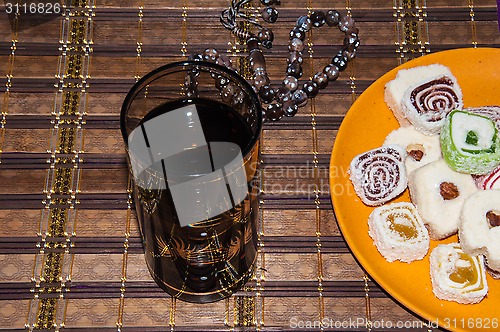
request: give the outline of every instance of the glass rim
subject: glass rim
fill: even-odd
[[[120,130],[126,147],[128,147],[128,135],[125,126],[125,117],[132,100],[144,85],[153,77],[163,72],[173,68],[190,66],[195,65],[216,69],[233,78],[241,84],[242,84],[247,91],[251,99],[251,102],[256,106],[257,116],[257,130],[255,134],[253,134],[248,146],[253,147],[259,139],[261,134],[263,122],[262,112],[262,108],[257,94],[249,82],[236,72],[224,66],[219,65],[215,63],[204,61],[186,60],[168,63],[149,72],[138,80],[129,90],[122,104],[120,115]]]

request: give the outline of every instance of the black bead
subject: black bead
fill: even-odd
[[[319,89],[317,84],[315,82],[311,81],[307,81],[304,85],[302,90],[306,93],[309,98],[311,98],[315,97],[319,93]]]
[[[216,80],[216,88],[220,90],[228,84],[229,84],[230,80],[227,78],[222,76],[217,79]]]
[[[338,11],[334,10],[329,10],[326,15],[326,22],[328,26],[335,26],[339,24],[340,14]]]
[[[289,76],[292,76],[298,79],[301,77],[303,73],[301,65],[297,62],[293,62],[287,66],[286,74]]]
[[[188,57],[188,60],[199,61],[203,61],[203,56],[201,54],[197,53],[193,54]]]
[[[328,77],[325,73],[321,72],[317,72],[313,77],[313,82],[315,82],[318,86],[319,89],[323,89],[327,86],[329,81]]]
[[[203,56],[203,58],[205,61],[216,62],[216,61],[219,56],[218,52],[216,49],[212,48],[208,48],[204,51]]]
[[[333,57],[333,58],[331,62],[334,65],[338,67],[340,71],[342,71],[346,69],[347,65],[347,58],[341,53],[340,53]]]
[[[323,11],[316,11],[311,13],[310,18],[314,27],[320,27],[324,25],[326,21],[326,16]]]
[[[261,12],[261,13],[263,20],[269,23],[274,23],[277,21],[278,17],[278,11],[273,7],[265,7]]]
[[[290,35],[290,40],[297,38],[303,41],[304,41],[305,37],[306,36],[304,31],[300,30],[298,27],[294,27],[290,32],[289,37]]]
[[[337,79],[339,76],[339,69],[336,65],[330,64],[326,66],[323,71],[328,77],[329,81],[333,81]]]
[[[267,28],[262,28],[258,33],[257,37],[258,37],[261,42],[267,41],[271,41],[271,43],[274,39],[274,36],[273,31]]]
[[[310,30],[312,26],[312,24],[311,20],[308,16],[304,15],[304,16],[299,17],[296,23],[296,27],[297,27],[301,30],[306,32]]]
[[[264,103],[270,103],[274,100],[275,94],[275,90],[268,85],[264,85],[266,86],[262,86],[259,91],[259,96]]]
[[[262,46],[263,46],[267,49],[273,48],[272,47],[272,42],[267,40],[266,40],[262,42]]]
[[[261,4],[264,6],[270,6],[275,4],[275,0],[260,0]]]
[[[286,117],[290,117],[294,116],[297,112],[298,111],[298,107],[294,102],[293,100],[289,100],[285,102],[284,102],[282,107],[283,107],[284,114]]]
[[[277,104],[269,104],[265,112],[265,115],[267,119],[274,122],[279,120],[283,117],[284,113],[284,112],[281,105]]]

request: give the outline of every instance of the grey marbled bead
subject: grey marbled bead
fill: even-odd
[[[342,52],[343,56],[350,61],[354,59],[356,55],[356,49],[354,47],[350,47],[350,46]]]
[[[339,69],[336,65],[330,64],[326,66],[323,71],[327,76],[329,80],[329,81],[333,81],[337,79],[339,77],[339,73],[340,73]]]
[[[296,26],[301,30],[306,32],[310,30],[312,26],[312,22],[310,18],[308,16],[304,15],[300,17],[299,17],[296,23]]]
[[[275,8],[271,7],[265,7],[261,12],[261,13],[263,20],[269,23],[274,23],[277,21],[278,17],[278,12]]]
[[[280,101],[283,102],[290,100],[292,96],[291,93],[291,92],[287,87],[283,85],[277,91],[277,96]]]
[[[284,79],[283,83],[289,90],[293,92],[294,91],[298,88],[298,79],[292,76],[288,76]]]
[[[259,89],[263,86],[269,85],[270,82],[268,77],[266,76],[268,75],[256,75],[254,81],[254,85],[255,85],[257,89]]]
[[[300,64],[302,64],[303,60],[302,54],[303,53],[294,51],[295,52],[290,52],[287,58],[289,64],[296,62]]]
[[[303,41],[297,38],[293,38],[295,39],[290,40],[289,45],[289,51],[291,52],[295,51],[300,52],[304,49],[304,45]]]
[[[339,22],[339,29],[344,32],[348,31],[350,29],[355,27],[355,22],[352,18],[352,17],[346,15],[346,16],[341,17],[340,21]]]
[[[292,96],[292,99],[298,107],[302,107],[306,105],[308,101],[308,98],[306,93],[301,89],[299,89],[294,92]]]

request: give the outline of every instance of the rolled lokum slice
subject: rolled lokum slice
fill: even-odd
[[[498,130],[500,131],[500,107],[498,106],[483,106],[485,107],[470,108],[466,108],[463,110],[470,112],[488,117],[489,118],[494,121]]]
[[[422,66],[398,71],[395,79],[387,83],[385,87],[385,100],[399,122],[401,126],[414,125],[416,129],[426,134],[439,134],[443,125],[446,116],[451,110],[463,108],[462,93],[456,79],[447,67],[439,64],[433,64],[428,66]]]
[[[500,139],[497,128],[494,123],[490,118],[469,112],[456,110],[452,112],[448,115],[440,137],[443,156],[450,168],[456,171],[471,174],[486,174],[492,171],[496,166],[500,164]]]
[[[449,168],[443,159],[440,159],[416,170],[410,174],[408,186],[410,190],[411,201],[415,204],[425,224],[427,225],[431,239],[439,240],[447,237],[457,232],[460,218],[460,211],[466,198],[473,194],[478,190],[471,176],[467,174],[459,173],[454,171]]]
[[[467,199],[464,204],[461,213],[459,232],[460,241],[464,252],[476,255],[485,255],[489,268],[494,271],[500,272],[500,190],[481,190]]]
[[[418,131],[412,126],[405,127],[401,127],[389,133],[384,142],[384,145],[394,144],[401,145],[406,150],[407,154],[405,161],[406,170],[408,174],[418,168],[436,160],[441,159],[441,149],[438,135],[425,135]]]
[[[500,165],[499,165],[491,172],[485,175],[478,176],[474,176],[475,181],[478,188],[483,190],[496,189],[500,189]]]
[[[488,289],[484,264],[484,258],[481,256],[475,256],[467,254],[461,249],[459,243],[440,244],[431,252],[430,259],[430,270],[433,292],[439,299],[457,302],[463,304],[471,304],[480,302],[486,296]]]
[[[396,260],[409,263],[416,260],[421,260],[428,252],[430,240],[428,233],[414,205],[408,202],[400,202],[385,205],[375,208],[370,215],[368,220],[369,230],[369,234],[373,240],[378,250],[387,261],[392,262]]]
[[[381,205],[396,197],[406,189],[407,185],[407,177],[404,164],[405,152],[400,145],[388,145],[368,151],[357,156],[351,161],[349,172],[356,193],[366,205],[374,206]]]

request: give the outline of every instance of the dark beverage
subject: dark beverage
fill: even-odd
[[[231,200],[232,208],[213,217],[185,226],[181,225],[170,188],[158,189],[154,186],[155,172],[162,168],[150,167],[151,186],[134,184],[135,206],[144,242],[146,261],[151,274],[160,287],[173,296],[190,302],[212,302],[228,296],[242,286],[250,278],[256,255],[257,244],[256,225],[258,218],[258,173],[259,147],[252,140],[252,131],[246,119],[233,109],[226,105],[213,100],[195,98],[187,100],[177,100],[163,104],[148,113],[141,122],[155,121],[156,117],[188,105],[195,105],[201,126],[208,145],[210,155],[215,155],[217,146],[209,142],[230,142],[238,146],[244,162],[241,166],[245,171],[248,194],[241,202]],[[177,178],[187,178],[200,176],[207,172],[205,165],[197,159],[196,154],[190,155],[194,150],[182,152],[181,160],[190,162],[189,173],[180,162],[177,168],[175,162],[166,164],[170,169],[162,170],[166,174],[180,174]]]

